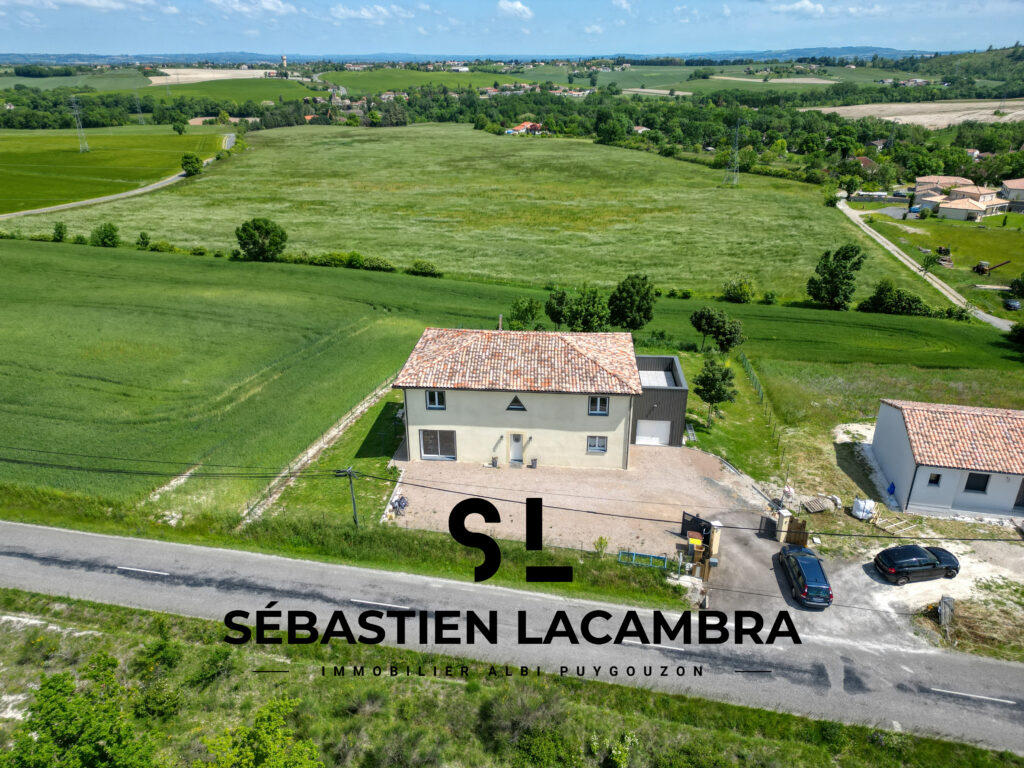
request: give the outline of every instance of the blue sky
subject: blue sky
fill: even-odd
[[[778,49],[811,46],[876,45],[927,50],[969,49],[1012,44],[1016,35],[1024,38],[1024,0],[841,0],[477,0],[404,0],[372,2],[317,0],[0,0],[0,52],[162,53],[243,50],[269,53],[357,55],[362,53],[397,52],[424,54],[497,54],[578,55],[621,52],[640,53]]]

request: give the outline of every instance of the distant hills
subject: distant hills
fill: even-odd
[[[746,51],[697,51],[655,54],[642,54],[628,53],[582,55],[536,55],[523,53],[465,54],[440,53],[427,55],[394,52],[357,55],[341,53],[317,55],[294,54],[286,51],[289,61],[297,63],[320,60],[380,62],[391,61],[407,61],[412,62],[454,59],[469,60],[484,58],[495,60],[533,60],[595,58],[618,58],[641,59],[662,57],[727,59],[788,60],[804,57],[825,57],[868,58],[876,54],[888,58],[934,55],[935,51],[908,50],[870,46],[848,46],[844,47],[817,47],[776,50]],[[280,61],[280,53],[236,52],[101,55],[89,54],[0,53],[0,63],[8,64],[87,65],[133,65],[137,63],[176,63],[185,64],[203,61],[219,64],[255,63],[260,62],[275,63]]]

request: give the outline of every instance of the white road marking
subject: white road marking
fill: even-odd
[[[913,674],[914,674],[913,670],[910,668],[904,665],[900,665],[903,670],[908,673]]]
[[[410,606],[404,606],[372,601],[367,601],[356,599],[350,599],[350,602],[359,604],[379,606],[402,610],[411,610]]]
[[[116,570],[120,570],[136,572],[162,576],[169,576],[170,574],[166,572],[162,572],[153,570],[122,566],[118,566]]]
[[[1017,705],[1017,702],[1003,699],[968,693],[958,692],[941,689],[931,688],[932,691],[977,699],[990,701],[1012,705]]]
[[[625,644],[637,645],[647,647],[659,648],[671,651],[680,652],[684,652],[686,649],[653,643],[643,643],[637,640],[625,639],[621,641]]]

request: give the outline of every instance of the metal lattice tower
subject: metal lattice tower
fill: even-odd
[[[71,107],[75,121],[79,145],[79,149],[80,153],[90,152],[82,124],[78,104],[75,96],[70,96]]]
[[[137,91],[135,91],[134,96],[138,117],[139,124],[144,126],[145,122],[144,117],[142,112],[140,100]]]
[[[737,120],[728,167],[727,165],[723,181],[723,186],[737,186],[739,175],[739,150],[738,146],[739,138],[739,131],[741,120]]]

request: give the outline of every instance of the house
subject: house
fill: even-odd
[[[877,163],[869,157],[865,156],[856,156],[855,158],[859,163],[863,170],[871,170],[877,167]]]
[[[980,156],[980,151],[975,148],[966,148],[965,151],[971,159],[977,162]]]
[[[409,460],[445,460],[508,466],[543,465],[627,469],[630,443],[681,445],[685,419],[686,384],[676,357],[636,357],[629,333],[577,333],[427,328],[392,386],[402,389]]]
[[[882,399],[871,449],[886,479],[894,487],[894,496],[903,510],[946,513],[967,512],[1024,515],[1024,411],[936,404]]]
[[[925,191],[932,190],[942,193],[946,189],[958,186],[972,185],[973,181],[964,177],[954,176],[931,175],[916,178],[914,191],[916,196]]]
[[[976,185],[967,185],[953,188],[948,195],[949,202],[944,204],[951,207],[953,203],[964,201],[971,201],[981,206],[980,216],[987,216],[1005,212],[1007,208],[1007,201],[997,197],[997,191],[989,188]],[[959,206],[950,210],[966,211],[977,210],[973,207]],[[960,213],[948,217],[951,218],[964,218]],[[939,210],[940,214],[944,213],[940,204]]]
[[[7,102],[5,102],[3,106],[7,110],[11,110],[15,109],[15,105],[11,103]]]
[[[985,205],[969,198],[962,198],[954,200],[947,199],[939,203],[937,209],[939,215],[949,219],[968,221],[978,220],[986,215],[986,209]]]
[[[879,151],[883,150],[888,142],[888,139],[879,139],[868,142],[868,144],[874,146]]]
[[[1004,180],[1001,187],[1000,196],[1006,200],[1011,201],[1024,201],[1024,178],[1016,179]]]
[[[931,189],[915,197],[914,203],[923,208],[927,208],[933,212],[937,212],[941,204],[948,201],[948,197],[933,189]]]
[[[506,130],[506,134],[515,134],[513,135],[526,134],[536,135],[543,132],[543,125],[538,123],[528,122],[523,122],[513,128]]]
[[[639,125],[633,127],[633,132],[637,134],[642,134],[651,130],[647,127]]]

